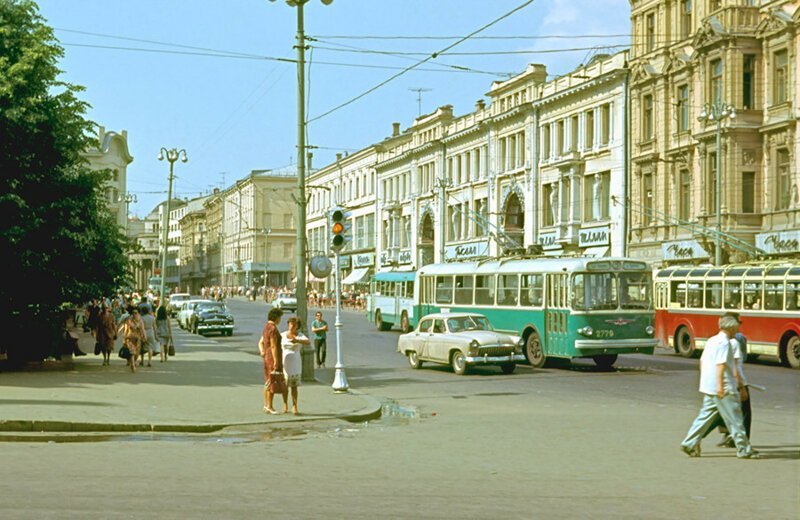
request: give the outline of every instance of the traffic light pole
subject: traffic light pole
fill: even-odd
[[[332,387],[335,392],[348,392],[349,386],[345,372],[345,367],[343,361],[343,351],[341,337],[341,330],[343,326],[341,319],[340,276],[340,264],[339,260],[340,256],[336,251],[335,256],[334,275],[336,312],[335,321],[335,330],[337,354],[337,360],[335,368],[335,375]]]

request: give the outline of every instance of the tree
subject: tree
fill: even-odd
[[[62,330],[62,303],[81,302],[114,292],[123,283],[127,270],[126,241],[104,205],[102,189],[109,176],[108,172],[92,172],[80,153],[98,144],[93,123],[85,118],[88,104],[78,98],[81,87],[60,81],[58,63],[63,54],[50,27],[45,24],[35,3],[29,0],[0,0],[0,251],[3,256],[4,280],[0,287],[0,314],[6,339],[2,346],[8,349],[9,361],[41,360],[52,352]]]

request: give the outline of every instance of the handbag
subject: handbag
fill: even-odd
[[[131,353],[129,348],[127,345],[123,345],[125,346],[122,346],[119,353],[119,357],[127,360],[131,358]]]
[[[281,394],[286,393],[288,389],[284,373],[278,371],[274,371],[270,373],[269,390],[274,394]]]
[[[101,352],[102,348],[100,342],[96,342],[94,348],[94,353],[95,355],[99,355]]]
[[[173,341],[171,337],[170,336],[168,343],[168,356],[174,356],[175,354],[175,349]]]

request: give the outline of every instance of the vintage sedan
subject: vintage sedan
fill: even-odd
[[[168,300],[167,309],[171,316],[175,317],[179,311],[183,303],[188,300],[191,299],[191,295],[188,293],[177,293],[168,296]]]
[[[271,303],[272,307],[274,307],[285,311],[289,311],[296,312],[297,308],[297,301],[296,297],[294,293],[283,292],[279,292]]]
[[[190,329],[193,333],[203,335],[210,332],[219,332],[223,335],[232,336],[234,327],[234,318],[223,302],[211,302],[207,303],[201,302],[196,307],[190,319]]]
[[[210,300],[202,299],[191,299],[183,302],[177,315],[178,326],[182,329],[188,329],[190,325],[193,314],[198,304],[203,303],[214,303]]]
[[[398,343],[398,351],[407,357],[412,368],[419,369],[424,361],[444,364],[450,364],[457,375],[464,375],[469,366],[487,364],[500,365],[503,374],[511,374],[515,369],[516,363],[526,360],[523,352],[524,340],[516,336],[494,331],[488,319],[483,315],[471,313],[442,313],[428,315],[420,319],[417,329],[400,337]]]

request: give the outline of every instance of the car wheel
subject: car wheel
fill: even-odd
[[[608,370],[612,368],[614,364],[617,360],[618,356],[617,354],[613,354],[609,355],[602,355],[592,356],[595,363],[599,368]]]
[[[537,332],[531,332],[526,341],[526,349],[525,353],[530,365],[535,368],[540,368],[544,366],[546,359],[542,346],[541,339]]]
[[[466,359],[464,355],[461,351],[457,351],[453,353],[451,360],[451,364],[454,371],[458,375],[464,375],[467,370],[467,366]]]
[[[411,331],[407,313],[404,311],[401,316],[400,326],[402,334],[403,333],[407,333]]]
[[[505,363],[500,365],[503,374],[507,374],[505,375],[511,374],[515,371],[516,365],[515,363]]]
[[[412,369],[420,369],[422,366],[422,361],[420,361],[417,351],[409,351],[407,354],[408,361]]]
[[[694,357],[695,351],[694,342],[691,334],[687,327],[680,327],[676,333],[674,339],[676,352],[683,357],[690,358]]]
[[[793,335],[785,342],[785,346],[781,353],[780,359],[786,367],[797,369],[800,368],[800,336]]]

